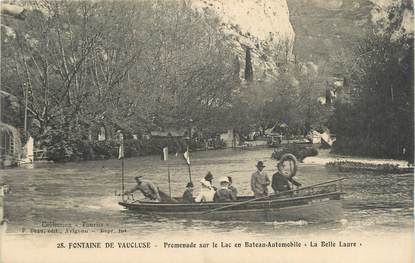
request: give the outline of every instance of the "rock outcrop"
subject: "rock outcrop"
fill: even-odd
[[[290,11],[290,19],[296,33],[296,37],[294,47],[294,53],[298,61],[310,61],[320,66],[326,65],[331,60],[333,55],[341,49],[350,47],[355,43],[366,36],[372,24],[369,15],[374,5],[370,1],[362,0],[287,0]]]
[[[413,10],[412,1],[402,0],[286,0],[290,11],[290,20],[295,31],[294,54],[297,60],[305,62],[312,62],[320,66],[324,65],[328,68],[331,68],[330,63],[336,53],[343,49],[348,49],[358,42],[366,37],[370,31],[380,33],[390,28],[392,23],[397,23],[395,31],[392,36],[396,38],[403,35],[413,36]],[[395,7],[396,17],[391,17],[389,11]],[[329,70],[326,74],[336,74]]]
[[[277,74],[277,69],[279,64],[293,60],[293,47],[295,35],[294,31],[289,19],[289,12],[286,0],[192,0],[192,7],[204,14],[212,14],[220,18],[221,30],[231,37],[233,43],[231,43],[239,59],[241,68],[241,78],[244,78],[245,58],[249,52],[251,56],[253,69],[253,80],[260,80],[274,78]]]
[[[221,30],[231,37],[233,46],[240,62],[241,78],[244,79],[245,60],[249,49],[253,70],[253,80],[271,79],[278,76],[278,66],[290,60],[313,65],[319,72],[320,77],[325,78],[336,74],[337,69],[332,66],[336,56],[345,54],[338,54],[342,50],[347,50],[367,36],[371,30],[379,33],[390,28],[391,24],[397,23],[393,37],[398,38],[403,35],[413,36],[413,5],[411,0],[191,0],[192,7],[202,13],[215,15],[221,20]],[[389,15],[392,8],[397,9],[398,15],[393,18]]]

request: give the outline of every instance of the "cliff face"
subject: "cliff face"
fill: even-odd
[[[413,36],[413,8],[411,0],[298,0],[286,0],[290,11],[290,20],[295,31],[294,54],[297,60],[305,62],[312,62],[320,66],[327,65],[334,54],[343,49],[351,48],[356,42],[365,38],[370,30],[379,33],[391,28],[391,24],[396,23],[392,37],[396,38],[403,35]],[[396,16],[392,18],[389,11],[395,7]],[[336,72],[330,72],[332,75]]]
[[[372,23],[377,26],[377,30],[381,32],[392,28],[393,32],[392,36],[392,40],[399,38],[403,36],[413,38],[414,36],[414,17],[413,0],[369,0],[374,4],[374,8],[372,8],[370,15]],[[391,13],[391,8],[392,10],[392,16]]]
[[[191,4],[193,8],[205,14],[212,14],[218,17],[221,22],[221,30],[231,37],[232,41],[232,45],[239,59],[241,67],[241,77],[243,76],[245,64],[246,50],[249,49],[251,56],[254,75],[253,76],[254,80],[261,80],[275,77],[276,75],[278,64],[293,59],[293,47],[295,34],[289,18],[289,11],[286,0],[192,0]]]
[[[241,78],[244,78],[244,70],[248,48],[252,62],[254,80],[272,79],[278,76],[278,66],[288,61],[296,61],[314,66],[322,79],[335,74],[337,69],[332,68],[334,56],[342,50],[347,50],[359,41],[365,38],[370,31],[374,30],[380,33],[394,23],[398,23],[394,37],[413,34],[413,9],[411,0],[191,0],[192,7],[204,14],[212,14],[220,19],[221,30],[231,37],[234,50],[240,61]],[[400,7],[399,15],[391,19],[388,11],[394,7]]]
[[[372,23],[369,16],[374,4],[367,0],[295,0],[287,0],[290,11],[290,19],[296,33],[296,37],[294,47],[294,52],[297,60],[304,61],[311,61],[319,66],[330,60],[330,56],[334,53],[343,48],[351,47],[357,41],[363,38],[368,32]]]

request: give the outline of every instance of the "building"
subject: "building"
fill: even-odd
[[[12,166],[16,166],[21,157],[21,152],[22,150],[20,137],[17,129],[10,125],[0,122],[0,167],[7,167]]]

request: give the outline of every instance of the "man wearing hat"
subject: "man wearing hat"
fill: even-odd
[[[284,172],[284,163],[282,162],[278,162],[277,165],[277,172],[273,174],[272,178],[272,182],[271,186],[275,193],[283,192],[291,190],[290,182],[294,185],[300,188],[301,184],[293,179],[288,173]]]
[[[264,167],[265,167],[262,161],[258,161],[257,166],[256,164],[257,170],[256,172],[252,174],[251,179],[251,189],[253,192],[255,196],[255,198],[266,196],[268,195],[268,190],[267,188],[269,184],[270,186],[270,181],[268,175],[264,172],[263,171]]]
[[[219,180],[221,188],[215,192],[214,199],[213,197],[214,202],[224,202],[236,200],[236,199],[229,188],[229,180],[227,177],[223,177]]]
[[[182,201],[185,203],[191,203],[195,202],[193,195],[193,188],[194,186],[192,182],[188,182],[186,186],[186,189],[184,193],[183,192]]]
[[[127,191],[123,194],[127,195],[132,193],[138,190],[147,198],[151,200],[160,202],[162,200],[161,199],[158,187],[155,184],[148,180],[144,180],[140,178],[142,178],[142,176],[136,176],[135,179],[137,184],[134,188],[129,191]]]

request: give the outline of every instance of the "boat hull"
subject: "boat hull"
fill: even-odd
[[[120,202],[119,204],[132,211],[137,213],[158,216],[183,218],[234,221],[279,221],[304,220],[308,222],[319,221],[317,222],[338,220],[343,218],[342,200],[341,197],[342,193],[337,193],[325,194],[303,197],[297,197],[274,199],[256,201],[218,210],[212,211],[212,209],[217,209],[224,206],[228,206],[236,203],[207,203],[185,204],[169,204],[144,202],[136,203]]]

